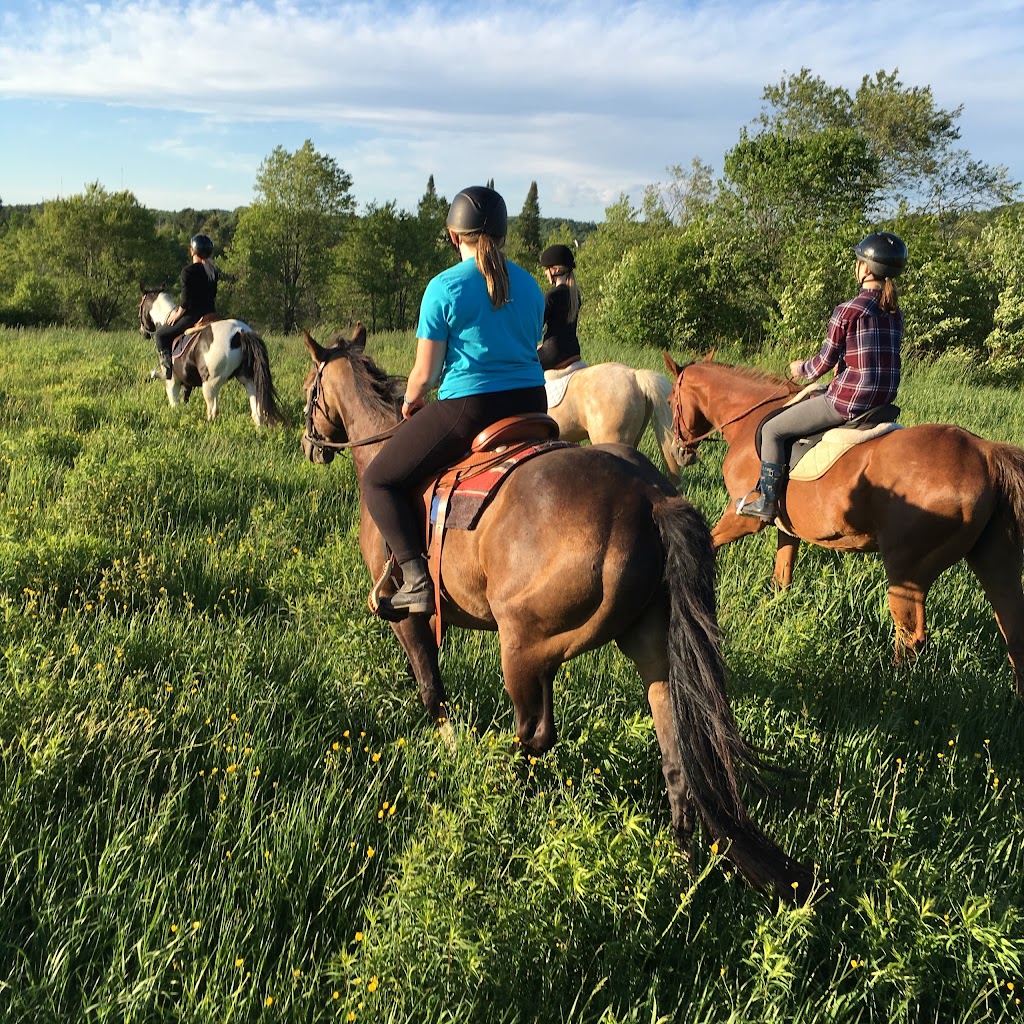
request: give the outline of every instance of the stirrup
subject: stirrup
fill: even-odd
[[[397,618],[393,616],[399,611],[390,608],[390,601],[385,607],[385,613],[381,612],[382,591],[387,582],[391,581],[397,562],[390,552],[381,574],[368,596],[368,605],[371,613],[388,621],[400,621],[409,615],[403,608]],[[384,614],[390,610],[391,615]]]
[[[737,514],[759,519],[764,522],[769,523],[774,523],[778,516],[778,508],[777,503],[774,511],[770,514],[764,514],[763,510],[748,510],[754,503],[750,496],[757,494],[763,501],[763,496],[758,488],[754,488],[741,498],[735,502],[735,509]]]

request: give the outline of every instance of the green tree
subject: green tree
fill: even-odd
[[[340,240],[355,202],[350,193],[352,178],[330,157],[319,154],[308,139],[294,154],[278,146],[261,165],[255,184],[256,200],[241,212],[226,268],[237,280],[235,299],[249,315],[276,329],[292,333],[303,321],[314,323],[320,318],[322,304],[334,263],[333,250]]]
[[[986,339],[985,344],[996,364],[1010,364],[1019,365],[1024,358],[1024,248],[1020,245],[1024,234],[1024,208],[1018,205],[1003,210],[997,220],[983,229],[978,246],[985,256],[985,265],[993,289],[996,293],[996,302],[993,315],[993,328]]]
[[[877,164],[874,194],[865,211],[868,217],[893,216],[905,204],[937,217],[940,229],[946,234],[965,211],[1013,199],[1017,188],[1004,167],[991,167],[971,159],[967,151],[957,147],[961,135],[957,123],[963,106],[949,110],[937,107],[930,87],[907,87],[899,80],[898,71],[879,70],[873,76],[865,75],[854,95],[842,88],[829,85],[806,68],[762,92],[766,106],[759,119],[762,129],[801,139],[827,130],[852,131],[862,136]]]
[[[63,318],[73,324],[90,325],[102,330],[134,323],[141,285],[166,274],[172,255],[166,244],[157,238],[154,213],[140,206],[131,191],[110,193],[94,182],[82,194],[47,202],[35,220],[31,239],[19,231],[23,263],[27,269],[49,282],[58,294]],[[27,294],[42,295],[46,290],[37,279],[25,286]]]
[[[531,269],[538,263],[541,250],[540,213],[537,182],[532,181],[521,212],[510,228],[507,247],[508,255],[514,262]]]

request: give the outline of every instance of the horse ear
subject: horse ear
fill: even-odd
[[[355,325],[349,347],[358,352],[362,352],[365,348],[367,334],[365,326],[360,320]]]
[[[705,362],[712,362],[717,352],[717,348],[712,348],[708,353],[703,360]]]
[[[318,363],[326,361],[327,357],[327,352],[311,336],[307,330],[303,330],[305,347],[310,354],[313,361]]]
[[[663,350],[663,358],[667,369],[671,376],[675,379],[679,376],[681,369],[676,363],[667,350]]]

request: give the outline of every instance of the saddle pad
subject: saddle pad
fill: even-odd
[[[559,370],[545,370],[545,388],[547,396],[547,405],[548,409],[554,408],[564,399],[571,376],[578,370],[586,368],[587,364],[582,361],[578,361],[563,369]]]
[[[196,330],[190,329],[177,338],[174,342],[172,350],[172,360],[178,360],[183,359],[194,344],[199,336],[200,330]]]
[[[807,451],[790,473],[789,480],[801,480],[808,481],[820,478],[844,454],[851,448],[861,443],[884,435],[894,430],[904,429],[902,424],[890,422],[878,424],[868,429],[856,429],[844,427],[837,427],[825,432],[820,441]]]
[[[482,513],[510,471],[533,456],[558,448],[576,447],[575,443],[560,441],[547,441],[516,447],[510,450],[509,457],[482,471],[457,481],[448,498],[448,507],[444,522],[444,529],[471,530],[475,528]],[[439,501],[439,497],[435,495],[431,503],[430,519],[432,525],[436,523]]]

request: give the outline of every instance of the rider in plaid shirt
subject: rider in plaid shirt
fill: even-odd
[[[893,280],[902,271],[907,259],[907,248],[901,239],[888,231],[869,235],[853,250],[857,257],[858,297],[836,307],[829,324],[826,340],[818,354],[809,360],[790,363],[790,376],[816,380],[834,366],[837,372],[824,395],[816,395],[782,409],[764,422],[761,429],[761,473],[756,490],[759,496],[750,501],[753,491],[737,503],[737,512],[773,522],[778,512],[778,497],[787,476],[786,441],[840,425],[876,406],[893,401],[900,380],[900,348],[903,332],[903,318]]]
[[[903,313],[898,309],[891,313],[880,306],[880,289],[863,288],[857,297],[837,307],[830,320],[826,341],[817,355],[790,368],[792,376],[815,381],[835,365],[837,370],[825,396],[827,403],[845,419],[850,419],[876,406],[891,402],[897,393],[900,377],[900,347],[903,331]]]

